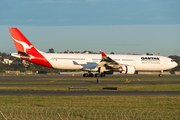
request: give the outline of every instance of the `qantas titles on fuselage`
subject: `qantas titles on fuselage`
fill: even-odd
[[[16,28],[9,28],[13,40],[17,50],[17,53],[12,53],[11,55],[33,63],[41,65],[47,67],[59,69],[77,69],[87,71],[89,72],[82,75],[85,77],[93,77],[93,74],[90,72],[96,72],[95,76],[98,77],[100,76],[103,77],[107,74],[111,74],[114,72],[118,72],[128,74],[134,74],[136,70],[137,71],[161,71],[171,69],[178,65],[178,64],[171,59],[166,57],[160,56],[135,55],[111,55],[107,56],[103,51],[100,56],[100,54],[65,54],[49,53],[45,53],[40,51],[33,46],[20,31]]]
[[[141,60],[147,60],[145,61],[150,60],[158,60],[159,62],[159,57],[141,57]]]
[[[141,57],[141,63],[144,64],[160,64],[160,60],[159,57]]]

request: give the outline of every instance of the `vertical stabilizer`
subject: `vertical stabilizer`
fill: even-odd
[[[52,69],[52,66],[48,60],[42,55],[42,52],[41,52],[34,47],[21,32],[16,28],[9,28],[11,35],[17,50],[18,55],[17,56],[19,55],[19,58],[26,60],[33,63],[48,67],[51,67]]]
[[[17,51],[18,53],[18,51],[27,52],[27,50],[32,48],[33,46],[32,45],[20,31],[16,28],[9,28],[12,38],[16,47]]]

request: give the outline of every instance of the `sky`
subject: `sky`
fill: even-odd
[[[71,51],[82,51],[86,50],[91,51],[98,52],[100,49],[106,53],[114,52],[117,54],[129,54],[127,53],[144,54],[148,53],[157,54],[159,51],[162,56],[176,55],[180,56],[180,0],[13,0],[0,0],[0,52],[4,52],[9,53],[16,52],[16,50],[8,29],[10,27],[17,27],[37,49],[46,52],[52,47],[57,52],[62,52],[68,49]]]

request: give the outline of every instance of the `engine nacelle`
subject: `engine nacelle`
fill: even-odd
[[[120,73],[129,74],[134,74],[135,72],[135,67],[133,66],[122,66],[120,69],[119,67]]]

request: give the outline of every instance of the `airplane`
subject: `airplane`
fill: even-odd
[[[11,35],[17,50],[17,53],[12,53],[11,56],[19,58],[39,65],[51,68],[60,69],[70,69],[88,71],[88,72],[83,74],[83,77],[105,77],[106,74],[112,74],[115,72],[119,72],[125,74],[133,74],[137,71],[158,71],[160,72],[159,76],[161,77],[164,70],[168,70],[173,68],[177,66],[177,63],[173,60],[167,57],[162,56],[146,55],[127,55],[109,54],[108,56],[103,52],[101,52],[101,55],[97,54],[75,54],[53,53],[46,53],[39,50],[34,47],[18,29],[19,28],[9,28]],[[96,72],[96,74],[95,75],[91,72]]]

